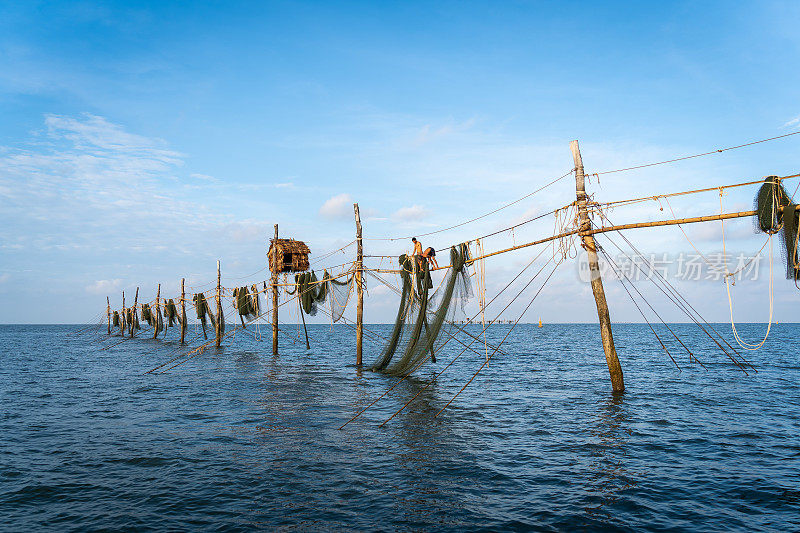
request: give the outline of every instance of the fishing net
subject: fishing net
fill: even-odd
[[[165,304],[165,316],[167,320],[167,327],[174,327],[175,324],[178,317],[177,309],[173,299],[168,299]]]
[[[157,334],[163,330],[164,330],[164,322],[161,310],[157,304],[153,320],[153,326]]]
[[[193,297],[193,301],[195,306],[197,318],[200,320],[203,328],[204,335],[207,339],[206,330],[207,320],[210,320],[212,327],[216,330],[216,321],[205,296],[203,293],[196,293]]]
[[[259,298],[259,293],[258,286],[254,283],[251,287],[250,299],[253,312],[256,318],[261,315],[261,306]]]
[[[148,325],[153,326],[153,319],[152,312],[150,308],[149,304],[142,304],[142,318]]]
[[[433,285],[427,260],[420,256],[410,257],[403,255],[399,258],[402,285],[401,300],[393,329],[382,352],[369,369],[395,375],[405,375],[417,369],[430,358],[435,363],[435,352],[453,337],[457,336],[460,330],[456,324],[466,316],[465,307],[473,295],[470,278],[465,266],[470,256],[465,243],[450,249],[451,264],[438,288],[431,293]]]
[[[233,294],[233,306],[238,312],[240,316],[250,321],[257,319],[260,315],[260,303],[258,297],[258,292],[257,285],[253,285],[249,288],[245,286],[234,289]]]
[[[119,327],[120,325],[120,316],[118,311],[114,311],[113,313],[113,317],[112,326],[115,327]]]
[[[346,308],[352,289],[353,276],[352,274],[343,282],[333,278],[325,270],[320,281],[314,271],[295,274],[295,289],[285,291],[290,295],[297,294],[300,301],[301,309],[307,314],[313,316],[317,314],[319,306],[329,300],[332,319],[334,323],[340,320]]]
[[[798,230],[800,223],[797,206],[785,189],[777,176],[770,176],[765,179],[764,184],[760,187],[755,199],[756,221],[756,229],[769,234],[776,234],[782,230],[783,243],[782,254],[787,264],[787,279],[800,280],[800,262],[798,258]]]
[[[330,306],[331,316],[333,322],[338,322],[342,317],[348,304],[353,291],[355,276],[352,274],[343,281],[337,279],[331,278],[328,284],[328,298]]]

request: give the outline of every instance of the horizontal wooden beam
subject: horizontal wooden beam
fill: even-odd
[[[582,236],[621,230],[695,223],[746,217],[758,215],[756,211],[743,211],[738,212],[687,218],[627,224],[595,228],[582,232],[577,229],[561,233],[556,235],[482,255],[471,259],[470,261],[478,260],[536,245],[541,244],[572,235],[578,234]],[[393,273],[399,273],[401,270],[383,269],[368,269],[376,272]],[[430,271],[436,270],[447,269],[451,265],[446,265]],[[800,204],[796,206],[796,210],[800,211]]]

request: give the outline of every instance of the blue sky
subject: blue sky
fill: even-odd
[[[690,154],[798,130],[798,5],[793,2],[401,2],[219,2],[215,3],[119,2],[0,2],[0,214],[0,322],[76,322],[90,319],[123,290],[152,297],[159,281],[173,293],[184,275],[194,287],[212,281],[217,258],[229,286],[264,267],[265,243],[277,221],[283,234],[307,241],[317,257],[353,239],[352,201],[360,202],[366,237],[403,236],[449,226],[520,197],[572,168],[569,140],[580,139],[587,171],[599,171]],[[712,157],[604,177],[588,186],[600,201],[797,173],[799,136]],[[475,237],[573,201],[574,186],[566,180],[495,216],[423,240],[437,248]],[[531,312],[550,321],[597,320],[590,292],[567,263],[554,281],[544,306]],[[766,275],[757,282],[736,284],[737,319],[763,322],[768,317]],[[728,320],[727,296],[720,282],[684,283],[710,320]],[[647,252],[692,252],[682,234],[675,228],[630,234]],[[498,288],[531,257],[527,250],[486,262],[489,291]],[[755,253],[764,241],[745,219],[725,227],[728,249]],[[391,320],[396,297],[378,285],[367,302],[368,321]],[[553,231],[550,219],[484,243],[488,251]],[[719,212],[718,194],[673,202],[676,213],[687,215]],[[607,282],[613,320],[640,320],[616,282]],[[720,227],[686,228],[704,254],[722,250]],[[777,270],[776,319],[788,320],[797,295]],[[669,217],[654,203],[615,212],[615,222]],[[724,198],[726,209],[750,208],[754,189],[733,191]],[[398,255],[407,242],[367,241],[367,253]],[[332,256],[332,266],[352,259],[352,253]],[[664,316],[678,321],[680,314],[663,305]]]

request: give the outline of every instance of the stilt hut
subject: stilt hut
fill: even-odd
[[[303,272],[308,270],[310,265],[309,260],[310,249],[304,242],[292,239],[272,239],[270,242],[270,247],[268,252],[269,266],[271,272],[276,274],[280,273]]]

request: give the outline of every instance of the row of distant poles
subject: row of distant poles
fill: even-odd
[[[356,327],[356,365],[362,365],[363,341],[363,243],[359,206],[355,202],[354,209],[356,228],[357,257],[355,263],[354,274],[357,296]],[[272,305],[272,351],[273,355],[278,355],[278,308],[280,263],[278,257],[279,226],[275,223],[274,230],[274,238],[272,248],[272,264],[268,267],[271,273]],[[139,287],[137,287],[133,306],[131,310],[132,321],[128,320],[124,291],[122,291],[122,314],[119,318],[120,335],[125,336],[126,324],[130,337],[134,337],[136,330]],[[221,265],[217,260],[217,282],[215,296],[217,316],[215,323],[215,344],[218,349],[221,345],[223,335],[221,319],[222,306]],[[186,307],[185,278],[181,278],[180,316],[178,321],[181,327],[180,342],[184,345],[187,325]],[[157,322],[162,303],[161,292],[161,284],[158,285],[154,311],[156,325],[153,329],[153,339],[156,339],[160,331]],[[110,336],[112,328],[110,299],[107,295],[107,312],[108,332]],[[308,335],[306,330],[306,343],[309,348]],[[165,309],[168,302],[164,299]],[[303,324],[305,328],[305,321],[303,316]],[[302,317],[303,311],[299,311]]]

